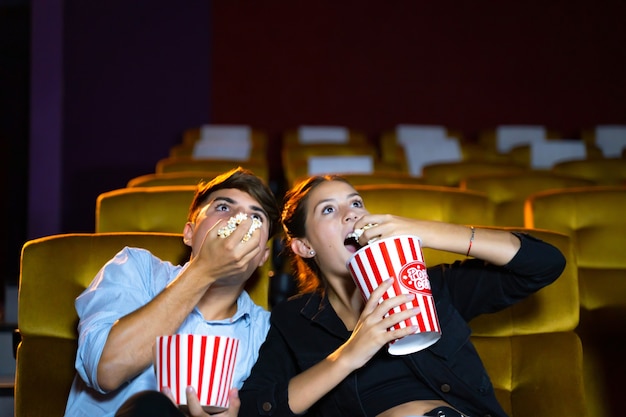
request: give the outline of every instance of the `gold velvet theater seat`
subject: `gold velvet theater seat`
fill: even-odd
[[[378,139],[378,147],[380,150],[380,156],[382,161],[389,164],[407,164],[407,159],[404,147],[399,141],[398,128],[387,129],[383,131]],[[461,145],[462,148],[465,142],[463,135],[460,131],[452,130],[446,127],[442,126],[440,127],[446,132],[442,132],[448,139],[456,139]],[[421,127],[429,130],[429,125],[413,125],[419,129]],[[412,139],[414,140],[420,140],[419,133]],[[430,126],[431,127],[437,128],[437,126]]]
[[[190,157],[168,157],[157,161],[155,168],[155,173],[182,172],[186,172],[190,171],[195,172],[200,171],[225,172],[240,166],[249,170],[263,179],[267,182],[269,181],[269,167],[266,160],[260,160],[240,161],[224,159],[197,159]]]
[[[188,216],[188,210],[196,190],[196,185],[172,185],[168,186],[137,187],[124,188],[101,193],[96,199],[95,232],[107,232],[132,231],[182,233]]]
[[[74,363],[77,346],[77,327],[78,319],[74,306],[74,300],[90,283],[103,265],[125,246],[144,247],[162,259],[181,264],[188,259],[189,251],[180,234],[148,233],[115,233],[111,234],[66,234],[49,236],[27,242],[22,248],[18,310],[18,327],[22,340],[17,349],[16,362],[15,417],[59,417],[63,415],[70,387],[75,374]]]
[[[232,127],[236,130],[247,125],[210,125],[201,126],[185,129],[183,132],[181,145],[186,146],[192,146],[202,138],[202,132],[205,126],[209,128],[213,127],[222,128],[227,128]],[[268,145],[268,141],[267,132],[261,129],[250,127],[250,138],[254,149],[261,149],[264,151]]]
[[[171,147],[169,153],[169,157],[194,157],[195,144],[201,139],[201,128],[193,128],[191,129],[187,129],[183,134],[183,142]],[[251,145],[250,154],[248,160],[265,160],[267,154],[268,142],[267,134],[257,129],[252,129],[250,133],[250,139]]]
[[[354,185],[356,189],[364,199],[365,206],[371,213],[384,214],[389,213],[401,216],[448,222],[460,224],[467,224],[493,226],[493,206],[486,194],[477,191],[461,190],[455,187],[436,186],[419,184],[372,184],[370,185]]]
[[[626,184],[626,158],[597,158],[562,162],[555,165],[551,169],[554,173],[583,178],[591,180],[600,185],[622,185]]]
[[[224,172],[222,171],[184,171],[182,172],[154,173],[138,176],[130,179],[127,184],[127,187],[145,187],[158,186],[181,185],[197,185],[201,182],[211,180]]]
[[[626,337],[626,260],[624,249],[626,245],[626,217],[623,212],[626,205],[626,186],[594,186],[541,192],[530,196],[527,201],[525,213],[527,226],[555,230],[569,235],[573,242],[578,268],[580,295],[580,323],[577,329],[583,343],[586,387],[591,415],[619,415],[623,407],[620,389],[626,368],[623,356],[623,348]]]
[[[582,351],[580,339],[574,330],[578,323],[578,301],[577,268],[571,239],[566,235],[550,231],[519,228],[499,228],[506,230],[526,232],[558,247],[567,259],[566,269],[556,281],[524,300],[498,313],[479,316],[470,323],[473,331],[472,340],[483,361],[493,383],[499,402],[510,416],[550,417],[558,415],[587,416],[584,391]],[[441,251],[424,249],[424,257],[427,265],[464,260],[464,256]]]
[[[341,177],[349,181],[353,186],[391,184],[406,184],[419,185],[423,184],[423,180],[418,177],[411,176],[408,174],[404,173],[384,172],[386,173],[358,174],[359,173],[337,174]],[[307,178],[307,175],[296,180],[296,183]]]
[[[136,187],[113,190],[99,195],[96,202],[96,232],[126,232],[130,231],[153,232],[182,233],[188,216],[188,209],[196,190],[196,186],[173,186]],[[269,280],[273,273],[272,261],[271,256],[266,263],[258,269],[257,277],[251,280],[247,289],[254,301],[265,308],[269,308],[268,300],[269,294]],[[272,249],[272,241],[267,243]]]
[[[367,136],[364,132],[358,130],[342,127],[341,126],[329,127],[331,130],[338,128],[346,133],[344,140],[332,140],[315,138],[315,130],[319,128],[325,131],[325,127],[315,126],[311,126],[309,127],[304,126],[300,127],[287,129],[283,133],[282,144],[283,148],[295,148],[312,144],[345,144],[355,146],[367,145],[369,143]],[[307,140],[303,141],[301,135],[304,134],[307,136]],[[304,132],[309,128],[313,129],[307,133]]]
[[[534,193],[545,190],[594,185],[593,181],[575,177],[564,176],[543,171],[530,171],[522,174],[518,173],[471,175],[462,179],[459,186],[461,189],[485,192],[494,205],[494,221],[497,226],[524,227],[524,204],[527,197]]]
[[[469,160],[456,162],[428,164],[423,167],[422,174],[425,184],[456,187],[460,184],[463,178],[472,175],[504,173],[515,173],[522,174],[528,171],[526,167],[512,163],[507,163]]]
[[[316,157],[320,158],[337,157],[349,158],[352,157],[361,157],[370,158],[372,165],[372,172],[379,173],[407,173],[406,165],[384,163],[379,159],[376,147],[367,143],[359,144],[347,143],[349,144],[331,144],[324,143],[320,144],[315,144],[286,147],[281,148],[281,155],[285,177],[287,184],[291,185],[295,184],[298,180],[309,175],[309,160]],[[332,168],[327,171],[329,173],[344,173],[346,167],[337,162],[336,170]]]
[[[423,178],[412,176],[407,173],[399,172],[396,173],[392,172],[384,172],[386,173],[360,174],[340,174],[340,176],[348,180],[353,186],[360,185],[392,184],[409,184],[418,185],[423,184]]]

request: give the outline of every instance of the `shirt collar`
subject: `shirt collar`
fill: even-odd
[[[241,295],[237,298],[237,310],[232,317],[220,320],[204,320],[208,323],[213,324],[227,324],[234,323],[240,321],[246,326],[249,326],[251,322],[251,312],[255,305],[250,297],[246,291],[243,291]],[[195,311],[197,315],[203,316],[196,306]]]
[[[318,324],[330,332],[342,338],[346,338],[350,333],[346,328],[344,324],[337,315],[329,301],[327,296],[317,293],[312,293],[302,309],[300,313],[313,322]]]

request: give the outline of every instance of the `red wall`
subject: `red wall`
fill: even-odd
[[[383,130],[399,123],[420,123],[443,124],[462,131],[471,139],[481,129],[505,123],[533,123],[546,125],[572,138],[578,136],[580,129],[601,123],[626,123],[626,55],[624,49],[626,38],[626,2],[619,0],[594,0],[502,2],[429,2],[408,0],[380,1],[318,1],[314,2],[229,0],[211,2],[211,121],[215,123],[247,123],[269,130],[274,136],[288,127],[306,123],[339,124],[361,129],[375,137]]]

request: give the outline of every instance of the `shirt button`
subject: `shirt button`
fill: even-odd
[[[262,405],[263,410],[266,412],[267,412],[271,411],[272,407],[272,404],[269,402],[264,402]]]
[[[440,388],[442,392],[446,393],[450,392],[450,388],[451,389],[449,385],[447,384],[442,384]]]

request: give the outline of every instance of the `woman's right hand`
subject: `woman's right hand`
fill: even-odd
[[[392,340],[414,333],[417,329],[413,327],[408,327],[397,330],[389,331],[392,326],[418,313],[419,308],[406,310],[386,316],[389,310],[411,301],[415,296],[401,295],[385,300],[378,305],[378,302],[391,285],[392,280],[388,279],[372,292],[370,299],[366,302],[350,338],[324,360],[292,378],[289,384],[289,406],[292,412],[296,414],[304,413],[352,372],[365,364],[384,346]]]
[[[396,339],[412,334],[418,329],[415,325],[395,330],[387,330],[395,325],[419,313],[419,307],[412,308],[388,315],[389,311],[405,303],[410,302],[416,297],[412,294],[405,294],[386,299],[379,304],[379,300],[392,285],[393,277],[384,281],[373,291],[362,312],[349,340],[342,347],[340,355],[349,358],[352,368],[357,369],[364,365],[386,344]]]

